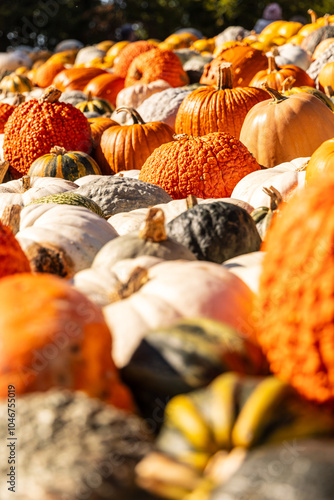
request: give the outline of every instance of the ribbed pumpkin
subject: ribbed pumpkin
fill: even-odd
[[[316,97],[310,94],[302,93],[297,93],[288,97],[282,96],[277,90],[266,88],[273,98],[256,104],[248,113],[243,123],[240,135],[240,139],[254,156],[261,165],[267,168],[301,157],[310,157],[323,141],[334,137],[334,113]]]
[[[50,177],[57,177],[66,179],[72,181],[72,182],[81,177],[92,174],[101,175],[101,172],[99,167],[95,160],[89,155],[79,151],[67,151],[64,147],[54,146],[50,151],[50,152],[36,159],[31,165],[27,174],[31,176]]]
[[[321,144],[315,151],[312,155],[307,165],[306,170],[306,183],[315,180],[322,174],[329,174],[334,173],[334,138],[326,141]]]
[[[3,77],[0,82],[0,90],[3,92],[14,92],[12,93],[21,92],[27,92],[31,91],[33,86],[31,81],[28,77],[14,73],[12,73]]]
[[[56,86],[60,91],[71,90],[79,90],[83,91],[88,82],[97,76],[106,73],[106,71],[100,68],[93,67],[87,68],[81,68],[71,67],[73,68],[66,69],[58,73],[53,80],[52,85]]]
[[[322,68],[319,73],[318,78],[320,84],[323,89],[325,89],[330,86],[330,87],[334,88],[334,61],[328,63],[324,66]]]
[[[218,75],[218,69],[221,63],[221,62],[232,62],[235,75],[234,86],[248,86],[254,75],[259,71],[267,68],[268,63],[266,54],[261,50],[254,48],[249,45],[238,42],[234,42],[233,46],[225,49],[209,63],[205,66],[204,71],[200,80],[200,83],[210,85],[217,85]]]
[[[14,235],[11,229],[0,221],[0,278],[10,275],[20,273],[30,272],[30,265],[26,256]]]
[[[88,92],[87,99],[88,100],[82,101],[74,106],[78,109],[83,113],[88,112],[95,112],[103,116],[105,113],[112,113],[114,109],[108,101],[104,99],[92,96],[91,92]]]
[[[33,83],[38,86],[44,88],[48,87],[52,84],[53,80],[58,73],[66,69],[62,61],[57,62],[53,62],[48,60],[36,69],[34,74]]]
[[[211,198],[230,197],[235,185],[246,175],[256,170],[260,170],[260,166],[244,145],[237,139],[227,133],[215,132],[201,137],[181,137],[176,141],[170,142],[159,147],[151,154],[144,164],[139,175],[139,179],[160,186],[168,192],[173,199],[185,198],[192,194],[200,198]]]
[[[145,123],[137,112],[132,108],[123,107],[117,110],[128,110],[134,120],[134,125],[113,126],[108,128],[103,132],[100,142],[96,148],[95,153],[95,158],[103,174],[107,175],[114,174],[122,170],[140,169],[151,153],[162,144],[173,140],[174,130],[168,125],[160,121]]]
[[[111,357],[112,339],[100,308],[96,307],[88,298],[68,284],[64,279],[47,274],[30,274],[24,273],[4,278],[0,284],[0,331],[2,350],[0,366],[0,396],[7,397],[9,383],[14,386],[17,395],[30,392],[45,391],[53,387],[63,387],[76,390],[83,390],[91,396],[99,398],[114,405],[128,410],[132,410],[132,402],[128,389],[120,383],[115,365]]]
[[[11,104],[3,103],[1,101],[0,106],[0,132],[1,134],[4,133],[4,128],[5,124],[12,113],[15,109],[15,106]]]
[[[334,254],[333,250],[334,232],[334,207],[333,203],[334,191],[334,175],[328,173],[309,183],[304,190],[297,194],[282,208],[280,216],[275,219],[267,234],[264,250],[266,250],[261,273],[257,315],[258,321],[258,339],[270,363],[271,369],[282,379],[289,382],[305,397],[313,401],[334,405]]]
[[[289,77],[293,77],[295,80],[295,85],[299,86],[303,85],[311,87],[315,87],[315,82],[303,69],[295,65],[291,64],[280,66],[276,64],[274,56],[268,56],[268,67],[266,70],[262,70],[256,73],[252,79],[249,85],[260,88],[264,84],[268,85],[271,88],[281,91],[283,86],[283,82]]]
[[[162,79],[168,82],[173,87],[178,87],[186,85],[189,83],[189,78],[187,74],[183,69],[181,61],[178,57],[172,50],[155,48],[140,55],[135,58],[130,65],[128,71],[125,81],[125,88],[138,82],[149,83],[155,80]]]
[[[239,139],[242,124],[247,113],[253,105],[261,101],[268,99],[269,95],[265,90],[259,88],[245,87],[241,87],[233,88],[233,72],[231,63],[222,63],[219,69],[218,82],[217,87],[213,86],[204,86],[197,89],[184,98],[178,111],[175,124],[175,130],[177,134],[185,133],[192,136],[198,136],[205,135],[212,132],[226,132]]]
[[[93,96],[101,98],[107,100],[114,108],[116,105],[116,99],[118,94],[124,87],[124,78],[112,73],[105,73],[97,76],[91,79],[87,84],[84,89],[85,93],[91,92]]]
[[[71,105],[58,101],[62,92],[50,86],[39,100],[33,99],[19,105],[10,116],[5,126],[4,141],[3,145],[4,159],[10,162],[10,173],[14,178],[18,178],[27,173],[33,161],[43,155],[48,153],[53,145],[61,146],[68,150],[78,150],[90,154],[92,147],[91,133],[89,124],[83,113]]]
[[[111,126],[115,126],[113,125],[119,126],[119,123],[112,119],[107,117],[101,116],[102,117],[89,118],[88,121],[90,125],[92,137],[93,145],[95,147],[99,144],[101,136],[104,131],[105,130]]]
[[[157,47],[149,41],[141,40],[140,41],[136,41],[129,44],[122,50],[114,61],[113,70],[114,73],[124,78],[126,78],[129,67],[134,58],[142,53],[146,52]]]

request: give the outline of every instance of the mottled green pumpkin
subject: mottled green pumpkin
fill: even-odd
[[[58,146],[54,146],[49,153],[37,158],[31,165],[28,172],[28,176],[53,177],[63,178],[73,182],[78,178],[93,174],[98,175],[102,175],[99,166],[93,158],[87,154],[80,151],[67,151],[63,148]]]
[[[98,215],[104,218],[104,214],[99,205],[95,202],[89,198],[71,191],[72,192],[65,192],[48,195],[40,198],[36,199],[29,203],[29,205],[33,204],[48,203],[64,204],[67,205],[82,206],[87,208]]]
[[[91,93],[89,93],[86,100],[79,102],[74,106],[84,113],[90,112],[94,112],[100,114],[98,115],[103,115],[107,113],[112,113],[115,109],[110,102],[104,99],[97,97],[92,97]]]

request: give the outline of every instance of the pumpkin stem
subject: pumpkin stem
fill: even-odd
[[[262,189],[270,198],[270,209],[271,211],[275,211],[278,207],[281,202],[282,202],[282,198],[281,194],[277,189],[272,186],[268,187],[270,188],[264,187]]]
[[[61,155],[63,155],[67,153],[67,151],[64,147],[58,146],[53,146],[50,150],[50,154]]]
[[[278,68],[276,64],[274,55],[269,55],[268,58],[268,67],[267,74],[270,74],[278,70]]]
[[[141,116],[140,115],[136,110],[137,109],[127,106],[122,106],[116,109],[116,113],[120,113],[118,112],[123,111],[130,113],[133,120],[134,124],[139,124],[144,125],[145,123]]]
[[[267,83],[265,82],[260,86],[263,88],[268,92],[273,99],[272,103],[277,104],[287,99],[289,98],[285,96],[284,96],[277,90],[269,87]]]
[[[311,24],[316,23],[317,19],[317,15],[314,10],[310,9],[308,9],[307,13],[310,15],[311,19]]]
[[[87,98],[87,102],[90,102],[92,99],[92,92],[90,91],[88,91]]]
[[[26,175],[21,178],[21,184],[22,184],[21,188],[21,192],[24,192],[31,188],[31,181],[30,176]]]
[[[148,241],[157,242],[163,241],[167,240],[167,236],[165,228],[165,216],[163,210],[159,208],[151,207],[148,212],[145,220],[143,228],[139,232],[139,237]]]
[[[271,54],[274,58],[275,57],[279,55],[279,51],[277,46],[276,45],[272,47],[271,50]]]
[[[330,24],[330,21],[329,20],[330,14],[326,13],[323,17],[325,21],[324,20],[324,25],[327,26],[331,25]]]
[[[9,227],[15,236],[19,231],[20,225],[20,216],[22,208],[20,205],[8,205],[10,206],[6,206],[3,212],[1,219],[2,224]]]
[[[334,91],[331,85],[327,86],[326,86],[324,90],[325,90],[325,94],[330,98],[334,96]]]
[[[5,176],[7,172],[10,165],[11,164],[7,161],[3,161],[1,162],[0,163],[0,184],[2,183]]]
[[[191,194],[186,199],[186,205],[188,210],[192,208],[197,205],[198,205],[197,197]]]
[[[282,83],[282,91],[283,93],[291,89],[296,80],[293,76],[290,76],[286,78],[285,79]]]
[[[60,90],[53,86],[49,86],[45,91],[41,97],[38,101],[41,104],[45,102],[51,103],[56,102],[58,101],[62,93]]]
[[[117,285],[115,290],[109,295],[109,299],[111,303],[128,298],[134,293],[138,291],[148,280],[148,270],[138,265],[130,274],[128,280],[124,283],[121,282]]]
[[[233,87],[233,74],[232,63],[228,62],[225,62],[221,63],[218,69],[218,77],[217,90],[232,89]]]
[[[32,272],[41,273],[48,273],[57,275],[64,278],[72,278],[73,274],[73,265],[70,258],[66,255],[64,251],[47,243],[42,245],[34,241],[25,252],[29,261]]]

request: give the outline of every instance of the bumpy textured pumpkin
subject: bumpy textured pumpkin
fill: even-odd
[[[162,79],[168,82],[173,87],[179,87],[189,83],[189,79],[187,73],[183,70],[182,63],[174,52],[168,49],[164,50],[158,48],[154,48],[136,57],[132,62],[129,67],[125,81],[125,88],[138,82],[149,83],[155,80]]]
[[[116,101],[118,93],[124,88],[124,78],[117,75],[113,73],[104,73],[92,78],[87,84],[84,88],[84,92],[87,93],[91,92],[93,96],[98,97],[104,99],[110,103],[114,108],[116,105]]]
[[[151,153],[162,144],[173,140],[174,130],[168,125],[160,121],[145,123],[137,111],[133,108],[118,108],[125,109],[130,113],[134,123],[131,125],[115,126],[107,128],[102,134],[100,142],[97,146],[95,152],[95,157],[97,162],[101,169],[102,173],[107,175],[116,173],[122,170],[140,169]]]
[[[11,229],[0,221],[0,278],[9,275],[19,273],[30,272],[30,265],[28,260],[15,237]]]
[[[113,72],[121,77],[126,78],[129,67],[134,58],[141,54],[150,50],[156,48],[156,45],[148,41],[143,40],[139,40],[129,44],[120,52],[115,61],[113,65]]]
[[[316,97],[310,94],[297,93],[287,97],[272,89],[266,88],[274,98],[256,104],[248,113],[243,123],[240,135],[240,139],[254,156],[260,164],[267,168],[272,167],[281,163],[290,161],[295,158],[311,156],[320,144],[334,135],[334,114]],[[267,124],[263,128],[263,123]]]
[[[101,174],[100,168],[94,159],[89,155],[80,151],[66,151],[66,149],[58,146],[54,146],[49,153],[37,158],[31,165],[27,174],[31,176],[52,177],[58,177],[73,181],[81,177],[92,174]]]
[[[334,175],[323,175],[308,184],[305,189],[291,199],[281,210],[280,216],[275,219],[267,234],[265,245],[266,254],[263,263],[263,269],[260,280],[260,288],[257,314],[258,318],[258,338],[270,363],[271,369],[284,380],[289,382],[305,397],[316,402],[334,404],[334,310],[333,213]]]
[[[1,311],[0,315],[2,354],[2,360],[0,364],[0,393],[2,398],[8,394],[8,385],[13,385],[17,395],[29,392],[45,391],[53,387],[63,387],[85,391],[90,396],[99,398],[121,408],[132,409],[131,398],[128,390],[120,382],[111,355],[112,341],[110,332],[106,324],[101,310],[86,297],[59,277],[48,275],[23,273],[4,278],[0,283]],[[24,319],[21,317],[24,310]]]
[[[168,236],[174,240],[182,244],[191,250],[199,260],[204,260],[219,263],[236,256],[250,252],[258,251],[260,249],[261,239],[251,216],[242,208],[231,203],[218,201],[208,204],[196,205],[192,208],[184,212],[168,223],[166,228]]]
[[[66,69],[58,73],[54,78],[52,84],[53,85],[63,92],[63,91],[68,90],[78,90],[83,91],[88,82],[98,75],[104,74],[107,72],[100,68],[91,67],[91,68],[73,68]]]
[[[216,198],[230,196],[234,187],[240,179],[249,173],[260,169],[259,164],[242,143],[231,135],[226,133],[215,132],[201,137],[182,137],[178,140],[164,144],[155,150],[147,159],[140,172],[139,179],[162,187],[175,199],[185,198],[191,194],[203,198]]]
[[[322,174],[329,174],[334,173],[334,139],[329,139],[321,144],[315,151],[312,155],[307,165],[306,170],[306,184],[313,180],[315,180]]]
[[[185,133],[191,136],[201,136],[213,132],[226,132],[239,139],[242,124],[247,113],[252,106],[261,101],[268,99],[269,95],[265,90],[259,88],[243,87],[239,87],[233,88],[233,72],[231,63],[222,63],[219,68],[218,81],[217,87],[213,86],[204,86],[195,90],[185,97],[180,106],[177,115],[175,123],[175,130],[177,134]]]
[[[50,86],[40,100],[32,99],[19,105],[8,119],[5,129],[3,149],[4,153],[4,159],[10,162],[10,171],[13,178],[18,178],[27,173],[32,162],[39,157],[49,152],[53,145],[61,146],[70,151],[82,151],[89,154],[92,148],[91,132],[88,121],[81,112],[70,104],[58,102],[61,92]]]
[[[11,104],[4,103],[0,103],[0,132],[1,134],[4,133],[4,127],[8,119],[12,113],[15,109],[15,106]]]

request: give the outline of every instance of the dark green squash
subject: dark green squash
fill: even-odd
[[[73,182],[77,179],[91,174],[96,175],[101,175],[100,168],[94,159],[86,153],[79,151],[67,151],[63,148],[58,146],[54,146],[49,153],[38,158],[31,164],[28,173],[29,176],[54,177],[64,178]]]
[[[166,229],[168,236],[189,248],[195,254],[199,260],[204,260],[217,263],[221,263],[235,256],[260,250],[261,239],[256,227],[255,223],[246,210],[235,204],[219,201],[208,204],[196,205],[190,209],[184,212],[167,224]]]
[[[87,96],[86,100],[77,103],[75,106],[77,108],[84,113],[93,112],[97,113],[99,115],[103,115],[107,113],[111,114],[114,110],[114,107],[110,103],[110,102],[104,99],[97,97],[92,96],[90,91]]]

